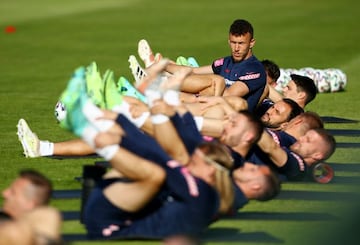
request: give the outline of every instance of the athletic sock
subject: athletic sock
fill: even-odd
[[[180,96],[180,92],[176,90],[168,90],[164,93],[163,97],[164,101],[168,104],[174,106],[179,106],[181,105]]]
[[[95,152],[101,156],[106,160],[108,161],[112,159],[118,150],[119,149],[119,145],[112,145],[106,146],[102,148],[96,148],[95,143],[95,139],[99,132],[102,131],[95,127],[95,125],[88,124],[83,131],[82,138],[88,145],[95,149]]]
[[[115,122],[111,120],[101,119],[99,120],[98,118],[104,115],[103,111],[88,100],[85,104],[82,109],[82,111],[88,120],[99,130],[104,132],[111,128],[115,123]]]
[[[119,145],[110,145],[102,148],[98,148],[96,149],[96,153],[103,157],[105,160],[109,161],[114,158],[115,155],[120,148]]]
[[[40,141],[39,144],[39,150],[40,156],[50,156],[54,154],[54,143],[47,141]]]
[[[151,116],[151,120],[153,124],[161,124],[166,122],[169,121],[169,117],[163,114],[156,114]]]
[[[130,109],[130,105],[125,101],[123,101],[121,105],[115,106],[113,109],[115,112],[123,114],[124,116],[136,126],[139,128],[141,128],[144,124],[147,119],[150,115],[150,112],[146,112],[142,113],[139,117],[135,118],[131,115]]]
[[[198,116],[194,116],[194,120],[197,128],[200,132],[203,126],[204,118],[205,117]]]

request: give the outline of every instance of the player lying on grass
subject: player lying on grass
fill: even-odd
[[[39,140],[36,134],[32,132],[26,121],[24,119],[20,119],[17,126],[19,139],[22,145],[25,157],[54,156],[83,156],[93,154],[93,150],[89,147],[80,139],[69,140],[62,142],[52,142],[45,140]],[[202,97],[200,100],[200,104],[187,105],[186,108],[195,113],[195,119],[199,124],[212,125],[207,127],[201,127],[201,130],[204,135],[217,137],[223,132],[223,125],[231,114],[236,113],[236,111],[220,98],[222,97],[212,98]],[[301,112],[296,105],[289,100],[284,100],[276,103],[262,116],[261,121],[268,127],[278,130],[286,127],[286,126],[290,120]],[[123,107],[129,108],[122,111],[124,112],[130,109],[132,113],[127,113],[128,118],[133,118],[133,122],[150,134],[152,130],[152,124],[149,117],[147,105],[135,99],[126,100],[130,102],[127,107],[125,100],[122,101]],[[213,107],[213,109],[208,109],[206,114],[201,112],[201,107],[208,107],[207,103],[213,104],[216,103],[225,103],[225,106]],[[214,102],[215,99],[222,101],[223,102]]]
[[[313,80],[308,77],[295,74],[291,74],[291,79],[287,85],[283,90],[282,94],[278,93],[273,87],[269,86],[269,99],[274,102],[281,100],[283,98],[288,98],[292,99],[300,105],[303,108],[308,104],[315,99],[317,93],[317,89],[315,84]]]
[[[129,84],[122,83],[118,89],[115,84],[113,73],[108,70],[102,78],[97,68],[96,63],[92,63],[87,67],[86,72],[87,93],[96,104],[104,108],[113,108],[126,114],[138,127],[142,127],[145,131],[150,132],[152,127],[151,122],[149,118],[148,105],[135,98],[127,96],[122,96],[124,90],[131,91],[135,91],[133,94],[137,93],[135,88]],[[24,119],[20,119],[18,125],[18,135],[24,149],[25,156],[32,157],[58,155],[84,155],[91,154],[91,149],[79,140],[53,143],[48,141],[39,141],[36,135],[32,132]],[[224,119],[236,111],[246,108],[242,103],[235,108],[229,104],[230,97],[218,97],[198,97],[197,103],[185,104],[188,110],[196,116],[197,121],[204,121],[203,117],[208,121],[212,118],[217,118]],[[288,121],[298,114],[301,110],[295,103],[287,99],[285,99],[273,105],[261,118],[262,122],[268,127],[276,129],[280,129],[285,126]],[[185,78],[188,74],[184,71],[177,74],[182,74]],[[215,120],[221,128],[222,120]],[[117,102],[122,97],[121,105],[116,106]],[[202,131],[205,135],[212,132]],[[121,90],[119,95],[119,89]]]
[[[180,143],[178,149],[186,149],[181,155],[184,160],[180,162],[172,159],[154,141],[150,142],[150,136],[143,134],[121,115],[116,120],[120,125],[108,120],[97,120],[105,115],[90,102],[85,93],[81,92],[77,83],[81,83],[81,78],[72,79],[62,98],[70,113],[62,125],[79,135],[101,155],[125,176],[133,180],[129,182],[108,181],[108,187],[103,186],[94,191],[87,204],[85,219],[90,237],[114,238],[131,236],[157,238],[177,234],[198,234],[210,223],[219,212],[219,204],[216,191],[231,192],[225,183],[229,176],[227,170],[214,160],[208,158],[213,154],[209,149],[216,149],[221,152],[221,156],[215,154],[219,158],[224,159],[226,152],[223,147],[218,148],[215,143],[205,143],[194,149],[192,155],[187,155],[189,145],[182,147]],[[171,125],[166,116],[156,113],[151,117],[156,127],[166,128],[168,134],[163,133],[157,138],[162,146],[167,146],[163,142],[168,142],[167,135],[174,135],[171,139],[172,146],[176,137],[170,127]],[[116,145],[120,141],[126,143],[140,154],[151,153],[146,156],[156,156],[163,171],[154,164],[148,162],[132,164],[130,160],[137,156]],[[149,176],[145,177],[146,173],[155,175],[151,176],[159,180],[155,183],[165,182],[160,191],[160,195],[151,201],[165,201],[159,206],[152,202],[146,207],[149,196],[154,194],[154,186],[150,187],[152,183],[144,184],[149,179],[153,179]],[[255,183],[264,184],[264,178],[269,172],[255,171],[245,171],[246,167],[240,173],[253,175]],[[131,195],[136,195],[129,205],[129,196],[119,195],[121,190],[130,190]],[[121,177],[112,171],[105,175],[111,177]],[[142,170],[142,166],[154,168],[151,172]],[[114,217],[114,213],[118,213],[116,221]],[[136,130],[131,132],[130,125]],[[99,208],[105,204],[107,208]],[[257,191],[257,195],[264,196]],[[148,192],[146,188],[152,188]],[[80,91],[81,95],[76,96]],[[222,192],[220,197],[224,197]],[[155,170],[158,174],[154,174]]]
[[[78,141],[74,140],[76,141],[72,141],[65,143],[56,143],[56,150],[62,154],[79,154],[81,155],[93,153],[92,149],[82,142],[78,140]],[[212,125],[214,125],[217,131],[222,132],[222,124],[225,123],[221,121],[217,121],[215,126],[214,122]],[[212,131],[205,127],[201,129],[204,131],[202,132],[207,132],[207,133],[212,135],[213,136],[219,136],[219,135],[208,133]],[[35,138],[32,132],[28,130],[24,130],[25,134],[29,134],[31,138]],[[279,108],[273,105],[272,109],[268,109],[274,111],[274,113],[278,113],[279,112]],[[285,101],[287,100],[283,100],[275,104],[276,105]],[[31,145],[28,143],[23,143],[24,146]],[[286,116],[287,120],[292,118],[288,116]],[[30,148],[25,148],[25,152],[29,150]],[[205,124],[208,124],[208,120],[206,120]],[[293,114],[293,116],[296,116],[296,114]],[[213,120],[211,121],[215,121],[217,120]],[[37,146],[34,147],[37,148]],[[118,99],[118,94],[117,97]],[[232,144],[235,145],[237,144]]]
[[[0,244],[60,244],[61,239],[60,235],[61,217],[58,210],[48,206],[50,200],[52,188],[50,180],[39,172],[30,170],[22,170],[17,178],[13,181],[9,187],[2,191],[2,195],[4,200],[2,210],[0,214],[0,235],[1,239]]]
[[[256,109],[255,112],[258,117],[261,117],[268,108],[272,106],[276,102],[280,101],[285,98],[290,99],[294,101],[302,108],[315,99],[317,93],[317,89],[315,84],[313,80],[308,77],[295,74],[291,74],[291,80],[283,90],[282,93],[277,92],[273,85],[280,76],[280,70],[278,66],[272,61],[268,60],[263,60],[262,62],[265,68],[267,76],[267,85],[269,93],[266,98],[262,101]]]

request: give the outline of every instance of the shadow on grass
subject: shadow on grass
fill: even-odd
[[[336,171],[348,171],[352,172],[356,171],[360,171],[360,163],[334,163],[328,162],[329,165]]]
[[[248,232],[242,233],[239,229],[227,227],[215,227],[206,231],[205,235],[203,240],[206,242],[241,242],[264,243],[283,243],[284,241],[268,234],[269,233],[263,232]]]
[[[360,184],[360,177],[358,176],[335,176],[333,180],[332,179],[332,183],[337,184],[349,184],[353,185],[356,184],[356,185]]]
[[[276,199],[287,200],[287,199],[300,200],[306,200],[327,201],[348,201],[357,200],[359,199],[359,195],[358,193],[350,192],[335,192],[315,191],[293,190],[282,190],[280,194],[276,197]]]
[[[324,123],[358,123],[359,121],[351,119],[337,117],[331,116],[321,116],[321,120],[322,119]]]
[[[327,129],[329,132],[330,133],[334,136],[343,136],[356,137],[360,136],[360,130],[356,129]]]
[[[335,216],[327,213],[304,212],[265,212],[261,211],[257,212],[243,212],[239,211],[235,216],[229,217],[224,218],[226,219],[230,219],[253,220],[262,220],[267,221],[271,220],[282,221],[335,221],[339,219]]]
[[[80,211],[63,211],[61,212],[63,220],[67,221],[72,220],[80,220]]]
[[[251,232],[241,233],[238,229],[232,228],[226,228],[220,227],[222,228],[212,228],[205,232],[204,237],[201,241],[208,242],[241,242],[264,243],[283,243],[284,241],[272,236],[265,232]],[[64,242],[83,241],[89,241],[85,234],[63,234],[62,238]],[[156,241],[153,239],[133,238],[135,239],[123,239],[128,241],[135,240],[149,240]]]
[[[57,199],[76,199],[81,197],[81,190],[54,190],[52,194],[52,198]]]
[[[230,219],[253,220],[271,220],[292,221],[336,221],[337,217],[327,213],[302,212],[295,212],[297,213],[291,212],[239,212],[235,216],[227,217],[223,219]],[[62,211],[63,220],[80,220],[80,211]]]
[[[356,143],[342,142],[337,142],[336,144],[336,148],[358,148],[360,147],[360,143]]]

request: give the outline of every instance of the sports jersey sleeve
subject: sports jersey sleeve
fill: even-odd
[[[177,114],[170,118],[176,129],[179,135],[184,143],[189,154],[190,155],[192,155],[194,151],[197,147],[203,140],[202,136],[198,130],[195,123],[194,119],[191,113],[187,112],[181,117]]]
[[[174,198],[179,199],[187,203],[195,202],[199,202],[200,199],[205,198],[209,198],[209,196],[213,198],[215,203],[219,200],[215,190],[210,186],[203,181],[193,176],[187,168],[182,166],[175,161],[170,161],[167,165],[166,172],[167,170],[166,186],[171,194]]]
[[[263,67],[259,66],[260,65],[253,62],[247,65],[247,68],[243,68],[242,72],[238,78],[239,81],[241,81],[247,85],[249,89],[250,94],[251,93],[258,90],[262,88],[266,85],[266,75],[263,71]]]
[[[122,127],[126,134],[122,138],[120,146],[125,148],[130,151],[146,159],[150,160],[163,166],[165,166],[167,162],[171,159],[168,155],[158,143],[155,139],[139,130],[139,129],[124,116],[120,114],[116,120],[117,123]]]
[[[296,142],[296,139],[292,136],[284,131],[278,130],[273,130],[269,128],[264,129],[270,134],[275,142],[282,147],[289,147]]]
[[[264,69],[261,63],[260,64],[253,62],[252,61],[251,65],[249,64],[249,68],[247,68],[245,74],[239,76],[238,80],[244,83],[248,87],[249,91],[249,93],[242,97],[247,100],[248,105],[248,109],[249,111],[253,111],[255,110],[264,91],[266,84],[266,74]]]
[[[304,179],[306,172],[307,168],[306,164],[302,158],[298,155],[287,148],[283,147],[287,154],[288,159],[287,160],[284,166],[280,167],[279,169],[279,173],[285,175],[289,181],[298,181]]]
[[[212,69],[214,73],[215,74],[222,75],[222,69],[224,65],[225,59],[225,57],[221,58],[220,58],[216,60],[212,63]]]

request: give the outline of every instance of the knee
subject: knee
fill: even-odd
[[[225,89],[225,79],[222,77],[217,75],[215,76],[214,77],[212,81],[212,86],[213,86],[215,90],[216,96],[221,95],[222,95],[222,94]]]
[[[166,173],[164,169],[162,167],[158,166],[157,166],[155,170],[155,172],[154,170],[151,176],[151,179],[148,181],[151,181],[152,185],[160,187],[165,181],[166,177]]]

